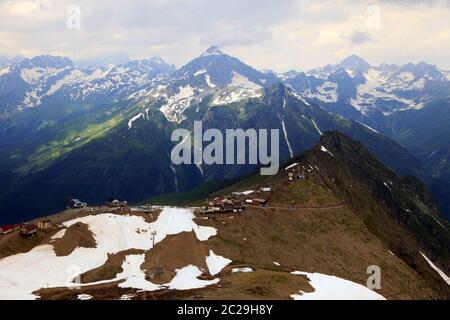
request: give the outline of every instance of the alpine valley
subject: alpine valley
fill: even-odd
[[[178,69],[158,58],[131,61],[122,65],[82,68],[76,66],[68,57],[40,56],[30,59],[20,59],[6,63],[0,69],[0,185],[1,223],[21,222],[61,210],[66,196],[78,197],[91,204],[102,203],[110,195],[136,203],[165,194],[186,192],[205,185],[232,183],[256,171],[259,165],[191,165],[173,166],[170,153],[174,145],[170,137],[176,127],[192,130],[194,121],[202,121],[204,128],[231,129],[279,129],[281,163],[289,161],[314,147],[327,131],[337,131],[349,138],[362,144],[368,151],[402,179],[411,188],[430,191],[444,216],[450,217],[450,72],[425,63],[398,65],[385,64],[373,66],[357,56],[348,57],[338,65],[329,65],[306,72],[292,71],[282,74],[271,71],[259,71],[213,46],[198,57]],[[434,214],[438,212],[430,196],[427,200]],[[423,180],[425,186],[411,177]],[[401,195],[408,198],[407,192]]]

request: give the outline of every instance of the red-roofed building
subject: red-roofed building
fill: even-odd
[[[7,225],[0,227],[0,234],[4,235],[20,229],[21,227],[21,225],[19,224],[9,224],[11,225]]]
[[[32,224],[28,224],[26,225],[22,225],[21,229],[20,227],[21,235],[24,236],[33,236],[37,233],[38,229],[38,226]]]

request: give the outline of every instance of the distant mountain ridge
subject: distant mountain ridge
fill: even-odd
[[[135,202],[158,194],[187,190],[205,181],[237,177],[252,171],[253,166],[235,166],[230,168],[197,166],[174,167],[170,161],[170,131],[176,128],[192,129],[193,120],[202,120],[207,128],[252,128],[279,129],[281,160],[285,161],[311,148],[326,130],[338,130],[361,142],[375,155],[399,174],[418,176],[434,187],[441,200],[445,199],[446,189],[437,179],[450,167],[442,163],[442,152],[436,151],[432,169],[416,150],[416,146],[403,139],[407,135],[391,133],[400,130],[416,134],[415,141],[424,136],[422,148],[442,148],[435,132],[419,128],[416,116],[419,112],[429,114],[431,104],[447,96],[440,89],[448,84],[444,72],[423,64],[400,67],[384,65],[374,68],[360,58],[353,55],[337,66],[330,66],[305,73],[290,72],[284,75],[257,70],[213,46],[178,70],[159,58],[131,61],[125,64],[106,68],[78,68],[67,58],[45,56],[29,59],[0,70],[0,132],[4,138],[0,143],[0,192],[0,203],[9,208],[10,218],[18,211],[46,212],[58,206],[60,197],[76,194],[88,201],[97,201],[112,194]],[[415,96],[434,98],[430,100],[423,98],[423,108],[401,105]],[[369,82],[381,84],[373,89],[376,94],[359,96],[358,91]],[[384,101],[371,107],[353,106],[358,99]],[[417,156],[420,162],[406,150],[386,136],[400,142]],[[409,90],[418,81],[424,84],[418,92]],[[390,98],[389,106],[384,104],[386,99],[378,97],[379,90]],[[435,107],[445,115],[447,109],[436,103]],[[408,78],[405,72],[415,73],[414,79]],[[411,121],[406,121],[402,114],[410,114]],[[377,76],[375,80],[369,77],[374,71]],[[44,180],[46,187],[37,191]],[[384,89],[392,80],[392,88]],[[442,122],[442,130],[449,128]],[[379,127],[370,121],[379,121]]]

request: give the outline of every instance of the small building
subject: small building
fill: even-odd
[[[28,237],[36,235],[36,234],[38,230],[38,226],[37,226],[33,224],[27,224],[21,226],[20,231],[22,236]]]
[[[41,229],[49,229],[53,227],[53,224],[51,220],[43,220],[38,223],[38,228]]]
[[[263,199],[248,199],[245,201],[249,204],[254,205],[252,206],[257,206],[266,207],[267,205],[267,200]]]
[[[87,207],[87,203],[84,203],[82,202],[78,199],[71,199],[68,204],[69,204],[69,207],[74,209],[78,208],[82,208]]]
[[[253,204],[254,204],[262,206],[267,206],[267,200],[263,199],[253,199]]]
[[[10,225],[5,225],[0,227],[0,234],[5,235],[11,233],[20,229],[21,227],[21,225],[19,224],[8,224]]]
[[[270,192],[273,190],[269,187],[264,187],[260,189],[262,192]]]
[[[233,196],[223,196],[215,198],[212,203],[208,200],[206,201],[204,209],[201,213],[208,214],[230,213],[232,212],[236,213],[244,211],[245,208],[240,198]]]
[[[115,198],[110,198],[106,201],[106,205],[109,207],[125,207],[129,204],[128,203],[127,201],[121,201]]]
[[[240,212],[244,211],[244,206],[242,202],[243,201],[234,200],[233,203],[233,212]]]
[[[234,206],[233,201],[223,197],[219,197],[214,200],[214,202],[213,206],[215,211],[224,212],[232,212],[234,208]]]

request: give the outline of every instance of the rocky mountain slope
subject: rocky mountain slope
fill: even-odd
[[[11,235],[0,243],[1,253],[0,297],[55,299],[341,299],[449,299],[450,284],[444,279],[449,272],[450,225],[439,214],[423,184],[413,178],[401,178],[374,157],[359,143],[337,132],[325,132],[319,143],[306,153],[293,159],[275,176],[256,179],[250,177],[209,196],[223,195],[250,190],[256,191],[248,198],[267,198],[268,207],[249,206],[243,213],[229,213],[204,216],[182,208],[118,210],[108,214],[100,209],[63,212],[53,218],[61,227],[40,231],[35,242],[21,242],[20,236]],[[367,289],[368,267],[379,266],[381,273],[381,288],[374,290]],[[38,264],[43,277],[34,278],[29,270]],[[66,268],[69,264],[78,266],[68,281]],[[154,246],[150,234],[151,230],[157,231]],[[260,187],[271,187],[271,192],[260,192]],[[289,182],[288,173],[294,172],[294,179]]]
[[[32,212],[34,216],[57,210],[62,204],[61,199],[74,194],[91,203],[97,203],[113,194],[120,198],[135,202],[163,193],[187,191],[205,181],[231,179],[248,174],[256,169],[259,165],[236,165],[232,166],[214,165],[195,165],[173,166],[169,156],[173,144],[169,139],[174,128],[187,126],[190,130],[194,120],[203,120],[204,129],[216,128],[225,133],[225,129],[278,129],[280,133],[280,162],[285,161],[311,148],[320,138],[323,130],[339,130],[366,144],[372,152],[401,174],[421,175],[420,165],[407,151],[392,141],[356,122],[339,117],[305,101],[291,90],[279,83],[270,87],[259,89],[260,97],[248,98],[224,105],[210,106],[211,96],[205,96],[202,106],[180,124],[169,122],[155,105],[149,104],[133,105],[127,110],[119,110],[114,121],[105,128],[87,127],[84,131],[78,132],[68,140],[63,136],[63,141],[53,141],[43,151],[40,144],[33,145],[33,138],[27,141],[22,150],[26,152],[37,149],[26,157],[15,157],[20,145],[15,147],[14,162],[9,162],[12,168],[4,173],[4,186],[1,201],[12,215],[18,211]],[[137,108],[142,111],[130,121],[127,116],[135,113]],[[99,130],[98,135],[92,136],[92,130]],[[55,158],[47,156],[56,152]]]
[[[415,64],[410,63],[402,66],[386,64],[372,66],[361,58],[356,56],[352,56],[345,59],[338,65],[330,65],[312,70],[306,73],[291,72],[280,76],[285,83],[301,94],[311,99],[329,111],[365,124],[377,131],[391,138],[406,148],[417,158],[434,179],[428,183],[432,189],[440,190],[435,192],[443,210],[449,213],[448,192],[444,197],[443,193],[448,187],[448,150],[450,150],[449,134],[450,108],[450,83],[449,72],[432,65],[422,62]]]

